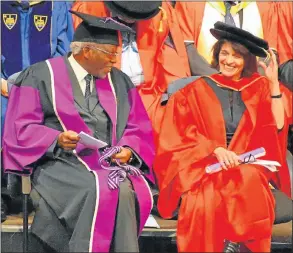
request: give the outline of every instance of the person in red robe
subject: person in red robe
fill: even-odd
[[[185,41],[192,42],[202,56],[210,63],[211,58],[210,51],[211,47],[215,42],[209,33],[209,29],[212,28],[214,23],[218,21],[233,22],[234,25],[268,41],[270,46],[278,51],[281,63],[293,58],[293,25],[292,21],[293,17],[293,1],[220,1],[190,2],[178,1],[175,7],[175,11],[178,16],[179,22]],[[229,14],[233,21],[228,19]]]
[[[275,201],[270,188],[270,183],[290,196],[290,185],[288,168],[283,154],[287,130],[287,118],[282,101],[278,76],[276,57],[270,49],[269,54],[271,58],[270,64],[260,63],[267,77],[258,75],[256,56],[267,57],[268,46],[267,42],[241,29],[217,21],[210,33],[219,41],[214,45],[212,65],[218,69],[220,73],[202,77],[191,83],[172,95],[166,107],[159,138],[159,145],[154,167],[158,181],[160,192],[158,203],[159,212],[165,218],[171,218],[180,203],[177,232],[178,252],[239,252],[242,246],[254,252],[270,252],[270,246],[274,214]],[[240,159],[239,155],[261,147],[267,151],[263,159],[278,161],[281,165],[276,173],[262,166],[248,163]],[[207,166],[220,162],[221,171],[211,174],[206,173]]]

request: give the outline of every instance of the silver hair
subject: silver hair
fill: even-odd
[[[84,46],[85,43],[83,42],[71,42],[70,47],[73,55],[79,54]]]
[[[88,46],[90,47],[94,45],[98,45],[97,44],[96,42],[84,42],[74,41],[76,42],[71,42],[70,47],[73,55],[79,54],[83,48]]]

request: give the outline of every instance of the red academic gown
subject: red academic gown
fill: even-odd
[[[293,3],[289,1],[285,2],[272,1],[270,2],[263,2],[257,1],[257,5],[261,20],[262,20],[262,24],[264,39],[269,42],[270,47],[277,49],[278,51],[281,63],[293,58],[293,22],[292,24],[293,16]],[[202,24],[206,2],[177,2],[175,8],[178,15],[179,22],[185,40],[190,40],[195,41],[195,46],[197,43]]]
[[[160,144],[154,166],[160,190],[158,205],[161,215],[166,218],[170,218],[177,207],[181,197],[178,222],[177,235],[178,248],[180,252],[221,252],[223,248],[223,240],[227,239],[237,242],[242,242],[254,252],[269,252],[272,229],[274,218],[274,200],[268,183],[269,181],[290,196],[290,185],[288,168],[283,156],[280,138],[287,138],[284,130],[278,133],[274,118],[271,109],[271,101],[268,82],[266,78],[255,74],[250,78],[244,78],[237,82],[226,81],[219,73],[210,77],[223,87],[229,87],[235,90],[241,90],[242,98],[247,109],[244,113],[228,149],[240,154],[261,147],[266,148],[266,156],[262,158],[279,161],[282,165],[279,172],[275,174],[260,166],[244,164],[229,170],[209,175],[205,173],[205,166],[218,162],[212,154],[216,147],[223,147],[227,148],[225,126],[221,105],[211,87],[201,78],[182,89],[171,97],[168,103],[162,124],[159,140]]]
[[[283,131],[287,133],[288,133],[290,125],[292,125],[293,123],[293,117],[292,113],[293,107],[293,96],[292,91],[289,90],[285,85],[281,84],[280,86],[280,90],[282,94],[282,98],[285,110],[286,121],[287,123],[284,127]],[[283,153],[284,159],[286,159],[287,149],[287,144],[288,140],[287,136],[283,136],[285,137],[280,140],[282,142],[281,146],[283,149]]]
[[[136,40],[144,75],[145,82],[137,87],[149,116],[152,122],[155,134],[159,131],[161,121],[165,108],[160,106],[160,102],[162,94],[167,88],[168,84],[173,81],[190,75],[188,59],[177,17],[171,4],[167,2],[163,2],[161,7],[165,10],[149,20],[144,20],[137,22],[137,40]],[[103,17],[111,16],[110,12],[103,2],[88,2],[76,1],[73,5],[72,10],[90,14],[91,15]],[[164,43],[170,31],[176,50]],[[73,20],[75,29],[82,20],[73,14]],[[118,57],[115,67],[120,69],[121,65],[121,57]],[[121,43],[117,52],[122,53]]]
[[[276,15],[278,19],[277,43],[277,49],[280,56],[280,62],[282,63],[290,59],[293,59],[293,21],[293,2],[291,1],[274,1],[274,3],[276,7]]]

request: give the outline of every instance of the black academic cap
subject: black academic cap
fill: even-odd
[[[74,14],[83,20],[77,28],[74,34],[73,41],[84,42],[92,42],[100,44],[106,44],[119,45],[118,35],[118,31],[135,32],[131,28],[109,17],[103,18],[96,17],[91,15],[70,10],[70,12]]]
[[[211,34],[217,39],[225,39],[236,42],[243,45],[244,46],[253,54],[257,56],[263,57],[267,57],[268,53],[265,51],[269,49],[269,47],[268,42],[242,29],[218,21],[214,24],[214,28],[210,29]]]
[[[105,1],[105,5],[110,9],[110,11],[123,17],[129,19],[138,21],[140,20],[144,20],[149,19],[153,17],[158,14],[160,10],[159,7],[161,7],[162,3],[162,1]]]

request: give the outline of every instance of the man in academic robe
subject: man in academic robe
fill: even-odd
[[[72,20],[70,13],[68,12],[69,4],[65,2],[51,1],[2,1],[1,4],[1,61],[1,104],[2,132],[6,112],[8,95],[7,77],[22,70],[37,62],[58,56],[65,55],[70,49],[69,45],[73,35]],[[11,201],[12,206],[16,206],[17,200],[16,196],[20,194],[20,183],[14,175],[9,175],[8,178],[2,178],[2,195],[5,195],[5,200]]]
[[[8,116],[6,120],[3,140],[4,168],[6,172],[32,175],[33,187],[39,198],[33,198],[37,207],[32,229],[33,233],[58,252],[125,252],[138,252],[138,236],[142,230],[152,207],[152,198],[147,181],[153,182],[152,165],[154,153],[152,129],[139,95],[129,77],[113,66],[117,58],[118,31],[132,31],[129,27],[109,18],[102,19],[85,14],[75,12],[83,21],[76,30],[71,48],[73,54],[48,60],[34,65],[21,73],[12,89],[8,106]],[[81,142],[79,135],[80,131],[109,144],[110,149],[100,150],[91,148]],[[99,160],[107,154],[114,151],[106,162]]]
[[[116,67],[120,69],[129,76],[136,86],[151,120],[153,128],[155,133],[159,132],[161,119],[163,114],[164,107],[160,106],[161,96],[166,90],[168,86],[172,81],[189,76],[190,74],[188,59],[177,17],[175,10],[170,1],[109,1],[91,2],[77,1],[73,5],[72,10],[90,14],[96,16],[112,16],[132,27],[137,33],[129,36],[125,31],[120,38],[121,44],[117,50],[122,54],[117,59]],[[79,17],[73,17],[74,28],[80,23]]]

